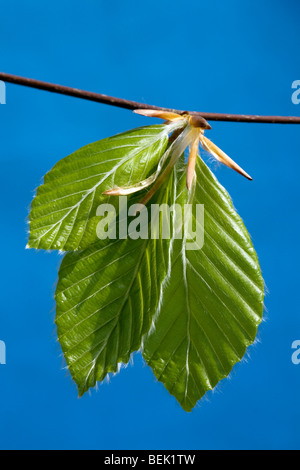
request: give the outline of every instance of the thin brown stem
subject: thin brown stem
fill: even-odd
[[[187,111],[170,108],[166,108],[114,97],[102,94],[82,90],[23,77],[22,77],[0,72],[0,80],[10,83],[29,87],[88,100],[109,105],[131,110],[138,109],[150,109],[174,112],[180,114]],[[236,122],[259,123],[295,124],[300,124],[300,117],[294,116],[272,116],[250,115],[228,114],[189,111],[189,114],[200,116],[209,121],[225,121]]]

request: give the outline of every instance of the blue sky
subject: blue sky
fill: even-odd
[[[269,291],[265,302],[268,311],[259,332],[260,343],[251,348],[248,361],[237,365],[229,380],[223,381],[217,391],[202,401],[192,413],[185,413],[163,387],[155,381],[151,371],[136,353],[133,362],[109,383],[79,400],[74,384],[62,368],[63,363],[54,328],[54,292],[60,258],[57,254],[26,250],[28,208],[42,177],[59,159],[86,144],[145,123],[145,119],[128,111],[30,89],[7,85],[7,105],[0,105],[1,217],[1,279],[0,340],[5,341],[7,349],[7,365],[0,365],[0,448],[163,449],[300,448],[299,405],[300,367],[291,362],[293,340],[300,340],[300,314],[298,305],[299,263],[299,214],[300,126],[225,123],[212,123],[211,138],[254,177],[252,184],[224,166],[214,167],[218,178],[229,192],[252,237]],[[292,81],[300,79],[299,54],[299,23],[300,5],[298,0],[206,1],[102,1],[54,0],[50,2],[11,0],[1,4],[0,50],[0,70],[7,72],[163,106],[212,112],[299,115],[300,107],[291,103]]]

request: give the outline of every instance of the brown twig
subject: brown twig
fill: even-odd
[[[184,112],[184,111],[171,108],[167,108],[150,105],[129,100],[122,99],[105,95],[64,86],[18,76],[0,72],[0,80],[10,83],[29,87],[88,100],[109,105],[131,110],[136,109],[151,109],[168,111],[180,114]],[[202,117],[209,121],[225,121],[236,122],[259,123],[297,124],[300,124],[300,117],[294,116],[272,116],[248,115],[226,114],[190,111],[189,114],[201,116]]]

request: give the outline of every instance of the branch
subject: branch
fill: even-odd
[[[11,83],[56,93],[105,104],[131,110],[138,109],[150,109],[174,112],[180,114],[185,111],[171,108],[166,108],[113,97],[105,95],[64,86],[27,78],[4,73],[0,72],[0,80]],[[292,116],[270,116],[229,114],[215,113],[199,112],[191,111],[189,114],[201,116],[202,117],[209,121],[225,121],[236,122],[259,123],[297,124],[300,124],[300,117]]]

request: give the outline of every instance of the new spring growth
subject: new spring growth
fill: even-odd
[[[251,181],[253,179],[248,174],[217,146],[204,135],[204,131],[212,128],[204,118],[186,113],[180,114],[158,110],[138,109],[133,112],[144,116],[160,118],[166,121],[166,125],[170,127],[170,133],[173,132],[173,140],[162,157],[154,174],[142,181],[134,185],[122,188],[116,187],[103,193],[109,195],[127,195],[141,190],[153,184],[152,188],[148,192],[141,202],[141,207],[147,203],[163,183],[166,179],[187,147],[189,149],[189,155],[187,167],[186,185],[190,191],[195,172],[195,167],[200,143],[202,148],[208,152],[220,162],[233,169]]]

